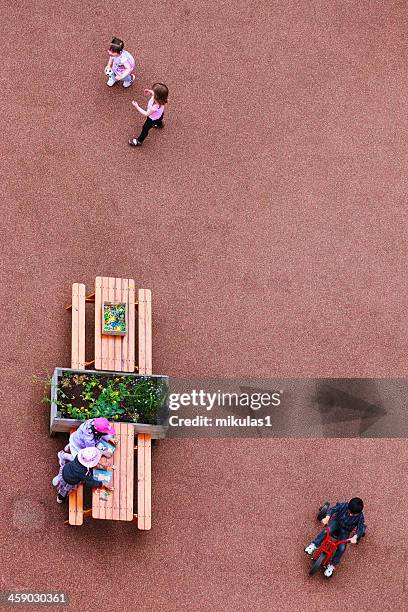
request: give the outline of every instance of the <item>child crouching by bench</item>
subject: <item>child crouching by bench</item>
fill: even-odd
[[[111,491],[111,487],[93,478],[93,469],[100,464],[102,453],[97,447],[88,447],[80,450],[73,460],[69,460],[62,459],[58,475],[53,479],[52,484],[57,488],[57,503],[61,504],[65,501],[70,493],[77,488],[80,482],[92,488],[105,488]],[[101,465],[102,468],[106,467]]]

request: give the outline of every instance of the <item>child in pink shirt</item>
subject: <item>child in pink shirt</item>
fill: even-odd
[[[145,89],[143,94],[151,96],[148,102],[147,109],[146,111],[140,107],[136,101],[132,101],[132,105],[143,115],[147,118],[140,134],[137,138],[130,139],[128,143],[132,146],[141,146],[149,131],[152,127],[157,128],[164,128],[163,118],[165,105],[168,100],[168,94],[169,92],[167,86],[161,83],[155,83],[151,89]]]

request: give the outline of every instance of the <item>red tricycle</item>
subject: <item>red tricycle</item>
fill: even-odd
[[[350,542],[351,538],[339,540],[333,538],[330,533],[329,527],[326,524],[324,527],[326,531],[326,536],[322,543],[311,555],[313,563],[309,571],[309,576],[314,576],[320,568],[326,569],[330,562],[338,546]],[[320,522],[326,515],[330,507],[330,502],[325,502],[320,508],[317,517]]]

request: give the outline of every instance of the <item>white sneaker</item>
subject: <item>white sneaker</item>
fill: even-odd
[[[315,544],[313,542],[307,546],[304,550],[306,554],[311,555],[316,549],[317,548]]]
[[[58,484],[59,480],[59,476],[58,475],[56,476],[52,479],[52,484],[55,488]]]
[[[131,80],[129,81],[123,82],[123,87],[126,88],[130,87],[130,85],[132,85],[135,79],[135,75],[133,73],[131,76]]]
[[[325,571],[324,570],[324,575],[329,578],[330,577],[331,577],[335,569],[335,567],[333,564],[329,563]]]
[[[112,87],[116,82],[116,78],[115,80],[114,76],[110,76],[106,84],[110,87]]]

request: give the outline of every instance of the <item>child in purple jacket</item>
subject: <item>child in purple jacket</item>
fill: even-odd
[[[83,422],[77,430],[71,434],[68,445],[61,451],[58,454],[60,465],[73,460],[81,449],[94,446],[102,439],[106,441],[114,441],[115,431],[115,427],[106,418],[100,417],[101,418],[90,419]]]

